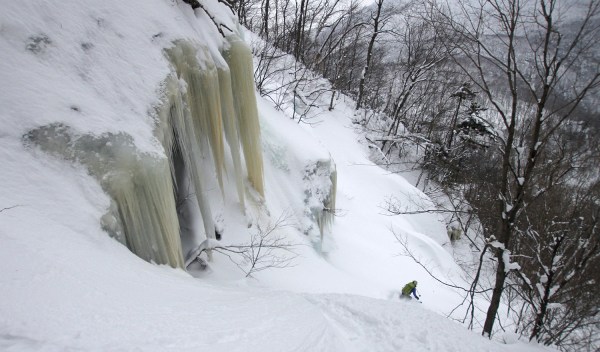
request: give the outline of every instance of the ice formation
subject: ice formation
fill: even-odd
[[[186,40],[175,41],[164,53],[171,70],[159,88],[160,103],[154,109],[154,135],[163,148],[165,153],[144,153],[137,148],[131,136],[123,132],[96,135],[88,132],[79,132],[64,124],[55,123],[30,130],[23,138],[27,145],[36,145],[45,151],[83,165],[96,177],[111,200],[109,210],[100,220],[102,228],[140,257],[150,262],[183,268],[197,255],[199,247],[214,240],[216,236],[211,200],[206,191],[219,185],[223,196],[226,191],[225,177],[233,174],[241,210],[245,211],[248,193],[264,199],[263,162],[261,136],[254,86],[251,51],[247,44],[237,36],[229,36],[223,43],[222,53],[210,50],[201,44]],[[330,160],[316,160],[306,167],[305,174],[305,205],[304,216],[309,222],[307,234],[313,233],[322,240],[333,220],[335,210],[336,172],[334,162]],[[253,188],[255,192],[248,192],[247,186]],[[212,254],[207,250],[209,261]]]
[[[254,189],[264,196],[263,170],[263,163],[261,150],[260,127],[258,121],[258,111],[256,101],[254,94],[254,79],[252,67],[252,54],[250,49],[247,44],[238,37],[228,36],[229,48],[223,52],[229,66],[231,74],[231,81],[234,82],[233,99],[235,109],[238,119],[241,140],[245,158],[248,173],[248,177]]]
[[[133,252],[147,261],[179,267],[183,267],[179,230],[173,194],[173,186],[167,158],[163,156],[140,153],[136,148],[131,137],[123,133],[106,133],[99,136],[88,134],[80,135],[69,127],[59,123],[55,123],[34,129],[24,136],[25,143],[38,145],[44,151],[85,165],[91,174],[97,177],[105,191],[111,196],[113,202],[108,212],[101,220],[102,226],[107,232],[127,246]]]
[[[336,203],[337,173],[335,164],[331,158],[327,160],[319,160],[312,164],[306,166],[304,175],[305,187],[305,201],[307,208],[308,216],[318,227],[321,243],[324,236],[329,231],[334,219]]]
[[[250,183],[260,195],[264,195],[263,170],[258,116],[252,71],[252,57],[248,46],[236,37],[230,37],[224,52],[225,59],[217,57],[202,45],[187,41],[177,41],[165,53],[174,71],[165,80],[161,90],[161,104],[156,110],[156,122],[155,135],[164,148],[164,155],[151,155],[139,152],[130,136],[124,133],[96,135],[79,133],[62,124],[52,124],[33,129],[23,137],[26,143],[39,146],[42,150],[85,165],[91,174],[97,177],[112,201],[109,211],[101,220],[102,227],[112,236],[126,245],[133,252],[145,260],[174,267],[184,267],[184,253],[193,253],[196,246],[215,237],[215,227],[210,203],[204,189],[215,176],[222,191],[226,160],[225,152],[230,151],[239,201],[244,207],[245,189],[240,147],[242,148]],[[177,215],[197,209],[187,203],[193,193],[197,202],[205,233],[189,230],[189,219]],[[224,144],[225,139],[228,143],[228,149]]]

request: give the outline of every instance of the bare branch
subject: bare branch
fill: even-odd
[[[258,272],[272,268],[285,268],[294,266],[294,261],[298,256],[296,249],[301,245],[286,240],[276,232],[281,229],[292,225],[289,221],[290,215],[284,213],[273,222],[269,222],[265,227],[258,225],[256,232],[252,234],[249,242],[240,244],[222,245],[215,241],[205,241],[195,250],[193,256],[186,262],[186,267],[196,260],[201,260],[200,256],[209,250],[225,255],[249,277]]]
[[[467,289],[461,286],[446,282],[437,277],[420,259],[416,257],[414,253],[409,249],[407,242],[407,238],[398,234],[393,230],[392,232],[394,236],[403,249],[402,255],[408,256],[412,259],[427,272],[430,277],[437,281],[445,286],[457,289],[464,292],[468,293],[473,292],[478,294],[488,292],[492,289],[477,290]]]
[[[0,209],[0,213],[20,206],[22,205],[16,205],[12,206],[3,208]]]

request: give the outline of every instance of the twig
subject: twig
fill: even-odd
[[[5,211],[8,210],[21,206],[22,205],[16,205],[8,207],[7,207],[0,209],[0,213]]]
[[[215,17],[197,0],[183,0],[183,2],[189,4],[192,8],[193,9],[201,8],[208,16],[211,20],[217,29],[224,38],[226,37],[224,31],[223,33],[222,27],[226,28],[228,30],[233,33],[233,31],[229,27],[224,24],[220,23],[217,22]],[[225,4],[235,15],[235,12],[232,7],[230,3],[224,0],[219,0],[219,2]]]
[[[483,293],[491,291],[493,289],[488,289],[477,291],[470,289],[465,289],[464,287],[455,285],[455,284],[448,283],[440,279],[436,276],[417,258],[415,256],[408,248],[407,243],[406,237],[402,238],[392,230],[393,235],[398,241],[404,250],[404,254],[411,258],[420,266],[426,271],[428,275],[445,286],[455,288],[467,293],[471,293],[471,292],[479,294],[479,293]]]
[[[270,223],[264,228],[258,227],[258,232],[252,235],[249,243],[219,246],[218,242],[204,241],[193,253],[193,257],[188,260],[186,266],[200,258],[201,254],[209,250],[213,250],[228,257],[241,270],[246,274],[246,277],[251,277],[254,273],[271,268],[284,268],[293,266],[293,260],[299,255],[294,251],[299,244],[290,243],[283,240],[283,238],[274,234],[277,229],[291,225],[286,222],[289,216],[282,214],[274,223]],[[281,250],[285,253],[276,253]],[[247,264],[250,268],[245,268]]]

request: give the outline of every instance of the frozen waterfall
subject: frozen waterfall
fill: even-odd
[[[261,136],[253,77],[252,56],[249,46],[238,37],[230,36],[224,41],[221,53],[212,51],[200,44],[186,40],[175,41],[164,53],[171,70],[158,89],[159,101],[151,114],[154,122],[154,136],[163,148],[163,152],[141,152],[130,135],[123,132],[106,132],[100,135],[88,132],[80,132],[65,124],[53,123],[30,130],[23,138],[27,145],[39,147],[44,151],[85,166],[91,175],[95,176],[111,200],[109,210],[100,220],[101,228],[146,261],[182,268],[198,254],[198,248],[216,237],[215,226],[208,189],[219,187],[223,196],[230,192],[226,177],[233,176],[243,217],[249,199],[265,198]],[[335,205],[336,172],[333,160],[320,160],[305,169],[306,190],[297,190],[298,198],[304,193],[305,212],[297,215],[309,220],[311,228],[319,231],[321,239],[333,220]],[[209,261],[212,253],[206,251]]]
[[[81,134],[69,127],[58,123],[40,127],[32,130],[24,136],[25,143],[36,145],[47,152],[84,165],[99,181],[112,200],[110,210],[101,220],[102,226],[110,235],[123,243],[133,252],[147,261],[178,267],[184,267],[184,254],[191,251],[204,240],[215,238],[215,227],[210,203],[204,188],[215,178],[224,193],[225,153],[230,152],[238,197],[243,209],[245,202],[245,172],[242,166],[242,149],[249,181],[259,194],[264,195],[260,133],[252,73],[252,58],[249,48],[239,38],[231,37],[224,50],[225,59],[212,53],[202,45],[188,41],[177,41],[165,53],[173,69],[161,88],[161,104],[156,110],[155,135],[164,148],[164,155],[151,155],[139,152],[130,136],[124,133],[95,135],[87,133]],[[194,193],[204,228],[204,232],[193,231],[184,235],[183,227],[190,228],[178,214],[178,207],[186,207],[181,199]],[[186,211],[193,211],[197,208],[188,205]]]

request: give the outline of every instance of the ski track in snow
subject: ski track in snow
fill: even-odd
[[[516,351],[520,349],[515,346],[499,345],[480,336],[475,336],[460,325],[446,320],[439,320],[436,314],[423,309],[417,301],[400,301],[397,297],[390,301],[373,299],[364,297],[349,295],[312,295],[305,298],[319,306],[327,319],[344,339],[347,345],[345,351],[441,351],[455,352],[508,351]],[[457,344],[456,340],[469,342],[464,344]]]

